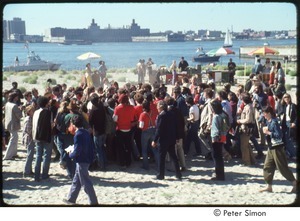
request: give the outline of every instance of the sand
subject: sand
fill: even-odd
[[[153,205],[151,206],[164,205],[169,205],[173,206],[178,205],[189,206],[193,205],[204,206],[222,205],[233,206],[239,205],[240,206],[258,205],[271,206],[278,205],[282,206],[292,204],[296,198],[296,194],[291,194],[292,185],[277,170],[275,173],[273,187],[273,193],[260,193],[259,190],[265,186],[263,178],[263,160],[258,160],[257,165],[249,167],[242,164],[240,159],[233,159],[229,162],[225,162],[225,181],[211,181],[210,178],[214,170],[213,161],[207,160],[201,157],[193,157],[194,148],[192,147],[186,161],[188,170],[182,173],[183,177],[182,181],[177,181],[174,172],[166,171],[166,180],[155,180],[156,171],[154,163],[150,164],[151,168],[149,171],[141,170],[142,161],[134,161],[131,167],[124,171],[120,170],[119,166],[115,162],[111,162],[108,166],[108,171],[104,172],[98,171],[90,172],[90,174],[100,205],[104,206]],[[6,205],[24,205],[28,206],[43,205],[52,205],[56,206],[65,205],[62,200],[67,196],[71,183],[66,175],[66,171],[60,168],[58,162],[51,162],[49,174],[50,178],[37,183],[31,178],[23,178],[22,174],[25,163],[26,155],[25,147],[21,143],[21,133],[20,131],[18,151],[18,157],[13,160],[3,161],[2,163],[3,191],[3,200]],[[18,84],[27,88],[37,87],[41,92],[43,89],[42,82],[53,76],[50,73],[42,78],[38,78],[40,82],[36,85],[31,85],[20,83]],[[82,205],[88,205],[87,197],[82,189],[76,203]],[[21,78],[12,77],[8,81],[3,81],[3,89],[9,89],[13,80],[21,82]],[[296,162],[289,162],[289,166],[296,176]],[[134,79],[138,77],[131,73],[126,74],[127,79]],[[71,82],[66,81],[67,85],[76,83],[76,80]],[[168,163],[167,168],[172,168]]]

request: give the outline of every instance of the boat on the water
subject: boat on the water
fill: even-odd
[[[221,56],[210,56],[206,54],[200,54],[196,57],[193,57],[193,61],[195,62],[206,63],[218,62]]]
[[[223,47],[232,47],[233,45],[231,33],[230,34],[229,30],[227,30],[224,41]]]
[[[214,55],[210,55],[205,52],[204,52],[202,47],[199,48],[198,47],[196,52],[199,52],[198,56],[196,56],[192,58],[193,62],[206,63],[218,62],[221,56]]]
[[[27,71],[33,71],[46,70],[55,71],[59,69],[61,65],[62,64],[58,64],[42,60],[41,59],[39,56],[34,53],[34,51],[30,51],[29,53],[28,51],[27,62],[28,63],[22,65],[18,63],[15,63],[14,65],[3,67],[3,71],[12,71],[16,72]]]

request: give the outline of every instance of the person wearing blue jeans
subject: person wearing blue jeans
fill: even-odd
[[[94,148],[93,141],[88,131],[83,128],[83,120],[82,116],[76,115],[71,119],[71,127],[75,128],[74,145],[74,149],[68,151],[70,158],[76,162],[76,169],[75,173],[70,190],[68,194],[67,199],[62,200],[68,204],[75,204],[81,188],[82,186],[88,197],[90,205],[97,205],[98,201],[95,192],[91,178],[90,180],[88,169],[94,158]]]
[[[143,165],[143,169],[147,170],[149,169],[148,154],[149,150],[151,150],[154,156],[156,164],[157,164],[157,170],[159,167],[159,155],[157,149],[152,148],[151,146],[151,142],[154,138],[155,130],[155,128],[149,128],[149,129],[142,131],[142,138],[141,136],[142,144],[142,149]]]
[[[37,141],[36,144],[36,153],[35,172],[35,181],[40,181],[41,165],[43,160],[42,173],[42,179],[46,179],[49,178],[49,171],[51,159],[52,148],[51,144],[43,141]]]
[[[102,101],[99,96],[95,94],[91,96],[91,102],[93,106],[93,107],[89,114],[89,123],[93,131],[93,138],[98,160],[100,170],[106,170],[106,154],[104,149],[104,145],[106,140],[105,128],[106,124],[105,118],[107,113],[106,112]]]
[[[51,111],[49,109],[49,98],[42,96],[38,98],[37,104],[40,108],[34,112],[33,117],[32,131],[33,139],[36,145],[36,151],[35,174],[35,181],[40,181],[41,164],[43,160],[43,164],[42,179],[46,179],[49,178],[49,170],[51,159],[52,148],[51,143],[52,136],[51,135],[52,119],[53,119]]]
[[[143,160],[143,164],[142,168],[146,170],[148,170],[149,169],[148,154],[150,150],[151,150],[154,156],[157,166],[158,169],[159,167],[159,155],[157,149],[151,147],[151,143],[154,139],[155,131],[155,117],[150,109],[150,102],[146,100],[142,102],[143,111],[139,117],[139,127],[142,131],[141,134],[142,154]]]
[[[101,135],[93,136],[94,143],[96,148],[96,150],[98,161],[100,165],[100,169],[102,170],[106,170],[107,161],[106,156],[105,149],[104,151],[104,146],[106,139],[106,135],[104,134]]]
[[[23,175],[25,176],[29,176],[33,174],[32,168],[32,164],[34,155],[34,150],[35,144],[32,140],[26,147],[27,151],[27,155],[25,164],[24,173]]]

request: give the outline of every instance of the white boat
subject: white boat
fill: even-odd
[[[232,47],[233,45],[231,33],[230,34],[229,30],[227,30],[224,41],[224,43],[223,47]]]
[[[29,53],[28,51],[27,62],[27,63],[22,65],[18,64],[13,65],[5,67],[3,67],[3,71],[12,71],[16,72],[27,71],[33,71],[46,70],[55,71],[59,69],[61,65],[62,64],[58,64],[42,60],[41,59],[39,56],[34,53],[34,51],[30,51]]]

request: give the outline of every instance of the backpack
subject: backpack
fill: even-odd
[[[56,129],[62,133],[66,133],[67,131],[67,129],[64,119],[67,114],[68,113],[62,112],[64,113],[58,113],[56,117]]]

